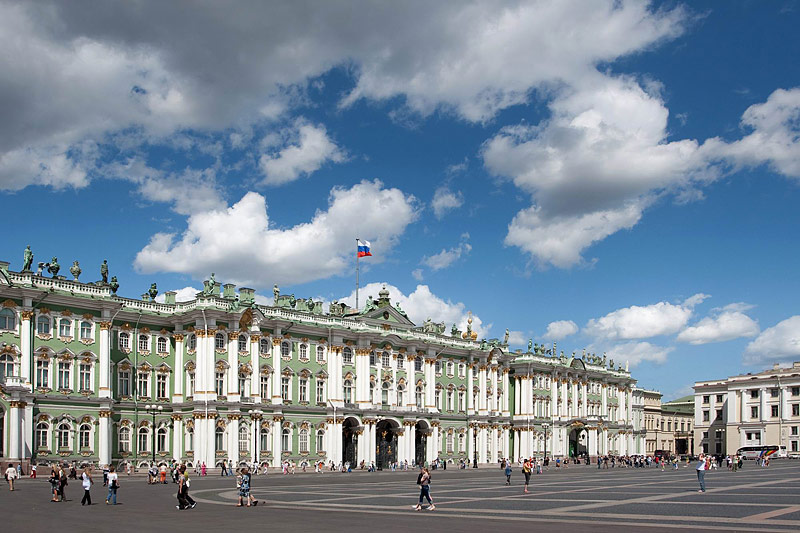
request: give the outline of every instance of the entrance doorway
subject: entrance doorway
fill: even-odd
[[[398,438],[396,429],[400,426],[392,420],[381,420],[376,426],[376,467],[379,469],[389,468],[390,464],[397,461],[397,442]]]
[[[357,419],[350,417],[345,420],[342,427],[342,465],[349,462],[351,466],[355,467],[358,459],[357,453],[358,437],[357,431],[359,424]]]
[[[587,444],[587,433],[584,427],[572,429],[569,435],[569,456],[574,458],[577,457],[583,457],[588,455]]]
[[[416,465],[420,466],[424,465],[427,459],[427,440],[430,429],[427,423],[419,420],[415,426],[415,453],[414,460]]]

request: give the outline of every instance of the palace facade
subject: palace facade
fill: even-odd
[[[59,459],[104,465],[173,460],[217,466],[221,461],[279,464],[286,459],[344,463],[374,462],[380,467],[396,461],[420,464],[437,458],[492,463],[500,458],[532,455],[567,456],[645,453],[642,402],[634,397],[635,381],[626,369],[595,355],[565,356],[553,347],[531,346],[527,352],[509,352],[506,340],[478,340],[470,325],[465,332],[428,321],[417,327],[384,290],[360,312],[334,301],[325,313],[321,302],[276,293],[272,305],[256,304],[254,290],[208,280],[193,301],[175,302],[175,292],[165,293],[165,302],[157,302],[155,286],[138,300],[116,296],[117,283],[83,282],[26,271],[9,271],[9,264],[0,261],[0,442],[3,459],[25,464]]]

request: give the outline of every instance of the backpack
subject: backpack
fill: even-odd
[[[423,474],[423,472],[420,472],[418,476],[417,482],[416,483],[417,485],[421,485]]]

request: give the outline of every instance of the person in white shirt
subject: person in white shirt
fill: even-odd
[[[14,467],[10,462],[6,471],[5,472],[5,476],[8,482],[10,489],[10,491],[14,491],[14,482],[17,477],[17,471]]]
[[[707,461],[705,455],[701,453],[698,461],[696,465],[696,470],[699,483],[700,487],[699,493],[704,493],[706,490],[704,478],[705,472],[708,468]]]

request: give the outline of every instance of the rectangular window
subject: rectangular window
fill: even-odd
[[[215,393],[219,396],[224,396],[224,386],[225,376],[224,372],[215,372]]]
[[[59,322],[59,336],[64,337],[71,337],[71,322],[66,319],[61,319]]]
[[[778,388],[774,388],[770,390],[771,398],[778,398],[779,396],[779,390]]]
[[[708,422],[710,419],[708,410],[704,410],[703,413],[703,420],[704,422]]]
[[[756,419],[754,418],[758,418],[758,407],[756,406],[751,406],[751,418]]]
[[[149,336],[147,335],[141,334],[143,335],[139,335],[138,345],[138,349],[140,352],[144,352],[149,351]]]
[[[716,419],[721,421],[723,418],[723,409],[716,409]]]
[[[79,367],[79,390],[84,391],[89,391],[92,389],[91,384],[91,365],[85,363],[81,363]]]
[[[796,417],[799,416],[800,416],[800,404],[792,404],[792,416]]]
[[[326,403],[325,394],[325,381],[318,379],[316,382],[316,399],[317,403]]]
[[[458,410],[461,412],[465,411],[464,397],[465,395],[464,391],[459,391],[458,394]]]
[[[51,328],[50,318],[45,316],[39,316],[37,320],[37,334],[42,335],[50,335],[50,326]]]
[[[126,371],[119,371],[119,395],[122,397],[130,397],[130,372]]]
[[[36,373],[37,387],[43,388],[47,388],[49,385],[49,361],[39,360],[37,362],[37,369]]]
[[[750,395],[751,399],[755,399],[759,398],[759,390],[757,389],[753,389],[750,391]]]
[[[800,386],[794,386],[793,388],[792,386],[791,392],[792,396],[800,396]]]
[[[149,397],[149,377],[148,373],[143,372],[138,374],[137,388],[139,397]]]
[[[193,373],[189,373],[188,376],[188,385],[187,396],[192,396],[194,395],[195,387],[195,374]]]
[[[159,399],[163,398],[167,398],[167,374],[157,374],[157,391],[156,395]]]
[[[723,395],[721,394],[717,394],[716,397],[716,402],[718,403],[722,403],[723,401]]]
[[[702,438],[704,439],[708,439],[709,434],[708,431],[704,431],[702,434]]]
[[[262,401],[267,401],[270,399],[269,380],[269,376],[261,375],[260,378],[260,397]]]
[[[91,323],[86,321],[81,321],[80,332],[81,339],[92,339],[92,332],[93,328]]]
[[[772,405],[771,408],[771,417],[774,418],[778,418],[779,414],[779,410],[778,405]]]
[[[308,383],[307,379],[301,378],[299,381],[299,402],[308,402],[308,389],[307,385]]]
[[[243,396],[247,396],[246,391],[247,380],[245,376],[240,374],[238,377],[238,390],[239,394]]]
[[[58,389],[71,389],[70,368],[70,363],[62,361],[58,363]]]
[[[703,398],[703,404],[708,404],[710,401],[710,396],[708,395],[704,395]]]
[[[798,434],[798,426],[791,426],[791,435],[793,436],[797,436]]]
[[[793,441],[791,441],[791,451],[794,452],[798,452],[799,450],[798,445],[799,447],[799,444],[797,440]]]
[[[281,377],[281,396],[284,401],[290,401],[289,390],[289,386],[290,384],[289,377]]]

